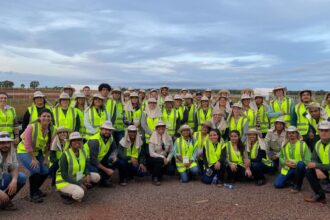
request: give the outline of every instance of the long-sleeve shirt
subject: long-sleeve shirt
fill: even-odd
[[[173,154],[173,143],[167,146],[165,146],[165,150],[163,150],[161,145],[159,144],[149,143],[149,151],[150,157],[158,158],[159,157],[163,158],[167,158],[168,161],[171,161]]]
[[[98,140],[90,140],[89,139],[88,144],[90,151],[90,161],[91,165],[95,166],[97,167],[100,163],[99,159],[98,161],[98,156],[100,151],[100,147],[99,142]],[[117,155],[117,146],[115,142],[116,141],[113,141],[109,149],[110,152],[106,153],[110,156],[108,157],[111,158],[114,160]],[[107,139],[103,139],[104,143],[105,143],[109,140]]]
[[[287,143],[282,149],[279,157],[279,161],[281,165],[285,165],[286,160],[288,160],[288,158],[286,158],[286,154],[285,152],[287,147],[289,147],[289,155],[291,155],[291,158],[295,159],[294,158],[295,152],[295,148],[299,146],[300,142],[299,144],[300,141],[298,141],[295,143],[295,147],[291,146],[290,142]],[[307,143],[303,142],[303,146],[302,146],[305,150],[304,149],[304,154],[302,160],[305,164],[311,161],[311,154],[310,150],[306,144]],[[295,162],[298,163],[298,161]]]
[[[68,167],[69,167],[67,158],[65,153],[63,153],[60,159],[60,169],[63,180],[69,183],[79,185],[81,184],[75,179],[72,179],[69,174]],[[85,176],[90,174],[90,173],[87,167],[87,165],[86,163],[85,169],[83,173]]]
[[[139,164],[143,164],[146,165],[146,157],[147,151],[146,153],[147,148],[146,150],[146,145],[142,145],[138,155],[138,157],[137,159]],[[131,157],[127,156],[127,150],[130,150],[124,147],[120,144],[119,143],[118,152],[118,158],[120,159],[129,160],[130,158]]]

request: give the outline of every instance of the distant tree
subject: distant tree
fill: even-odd
[[[39,81],[31,81],[30,84],[30,88],[36,89],[34,88],[36,88],[40,85]]]
[[[15,84],[11,81],[6,80],[1,82],[1,87],[8,88],[12,88],[14,85]]]
[[[21,86],[21,88],[25,88],[25,84],[21,84],[20,88]]]

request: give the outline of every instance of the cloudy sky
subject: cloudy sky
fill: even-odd
[[[291,89],[311,88],[329,90],[330,70],[330,0],[293,0],[287,1],[259,0],[210,0],[206,1],[178,0],[155,1],[151,0],[101,0],[97,1],[77,0],[50,1],[42,0],[34,1],[17,0],[0,2],[0,75],[2,79],[13,80],[18,87],[22,83],[28,84],[32,80],[39,80],[42,86],[53,86],[71,83],[78,84],[97,84],[107,82],[115,86],[154,87],[165,84],[178,88],[183,87],[239,88],[248,87],[272,87],[278,84],[284,84]]]

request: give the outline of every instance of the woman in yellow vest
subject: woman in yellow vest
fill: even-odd
[[[320,136],[320,140],[316,143],[315,150],[312,156],[312,162],[307,163],[306,177],[314,193],[314,194],[309,197],[305,197],[305,201],[310,202],[315,202],[326,203],[325,193],[330,193],[330,186],[329,182],[327,186],[323,190],[320,184],[320,180],[325,180],[329,179],[330,173],[330,122],[324,121],[318,125]]]
[[[70,132],[77,131],[79,131],[80,127],[80,121],[79,116],[76,111],[73,107],[70,107],[70,98],[68,94],[63,92],[60,96],[58,101],[58,105],[57,106],[53,108],[53,113],[55,121],[55,126],[60,127],[58,126],[62,126],[70,130]]]
[[[295,105],[293,99],[289,97],[286,96],[287,88],[283,86],[276,86],[273,90],[274,99],[270,102],[270,105],[268,111],[268,115],[270,119],[270,123],[273,125],[276,119],[281,116],[283,117],[288,126],[294,124],[293,118]]]
[[[181,120],[180,119],[179,113],[174,107],[174,101],[171,95],[164,98],[164,106],[162,112],[162,121],[166,123],[167,130],[168,134],[174,138],[177,133],[177,132],[180,127]]]
[[[92,187],[92,184],[98,183],[100,180],[100,175],[89,171],[87,165],[87,155],[83,148],[83,138],[78,132],[74,132],[69,135],[70,146],[62,155],[59,163],[60,167],[56,175],[56,189],[62,193],[63,202],[66,204],[70,204],[74,202],[74,201],[81,202],[88,188]]]
[[[201,99],[201,105],[199,109],[197,111],[195,117],[195,126],[197,129],[197,131],[201,131],[202,125],[204,122],[205,121],[210,121],[212,116],[212,109],[210,106],[210,100],[205,96],[204,95]]]
[[[54,132],[54,128],[51,124],[51,114],[50,110],[46,109],[41,109],[39,119],[34,123],[29,125],[21,136],[22,140],[17,147],[17,155],[18,159],[27,170],[29,170],[30,174],[29,180],[30,184],[30,201],[35,203],[39,203],[44,202],[42,198],[46,195],[39,189],[48,176],[49,172],[48,167],[48,163],[49,149]]]
[[[18,124],[16,116],[16,112],[15,108],[8,105],[7,103],[8,95],[4,92],[0,92],[0,132],[2,131],[7,132],[9,133],[11,138],[15,138],[15,142],[18,143],[19,139],[18,137],[19,133]]]
[[[217,109],[213,109],[211,122],[213,130],[214,129],[218,129],[220,133],[221,137],[224,141],[228,141],[229,137],[229,131],[227,122],[225,119],[225,113],[222,111]]]
[[[219,130],[215,129],[212,129],[209,134],[209,139],[206,140],[204,145],[203,148],[203,157],[204,169],[202,180],[203,183],[207,184],[211,184],[215,177],[215,181],[214,183],[219,187],[223,186],[224,181],[226,166],[226,151],[223,139],[221,138]]]
[[[229,141],[225,144],[226,152],[226,157],[228,165],[227,167],[228,179],[228,183],[232,183],[236,181],[243,181],[248,178],[249,179],[253,178],[252,177],[252,172],[250,168],[250,163],[248,157],[248,155],[246,151],[245,146],[241,140],[240,136],[240,132],[236,130],[232,130],[230,134],[230,141]]]
[[[22,124],[22,129],[23,133],[24,131],[28,125],[34,122],[38,119],[40,111],[44,108],[46,108],[50,110],[51,112],[52,108],[51,106],[47,101],[45,95],[40,91],[36,91],[33,95],[33,102],[31,106],[29,106],[23,117]],[[54,119],[52,115],[52,119],[54,123]]]
[[[119,168],[120,184],[122,186],[127,186],[127,181],[134,178],[134,176],[143,177],[146,172],[146,146],[144,145],[139,133],[137,127],[131,124],[126,130],[124,136],[119,143],[118,152],[119,166],[122,168]]]
[[[98,132],[99,132],[100,128],[104,121],[110,120],[105,107],[104,104],[104,97],[100,94],[94,94],[93,97],[91,105],[85,110],[84,119],[84,123],[86,128],[87,138],[88,139],[89,138]],[[108,90],[105,87],[104,90]]]
[[[59,166],[59,160],[62,154],[69,146],[68,137],[69,139],[69,131],[66,127],[61,126],[56,129],[56,134],[54,138],[50,147],[49,161],[49,174],[52,178],[52,184],[54,187],[55,183],[56,171],[58,170]]]
[[[256,130],[257,129],[249,129],[247,133],[248,138],[247,140],[246,147],[249,157],[251,165],[251,170],[254,177],[255,182],[258,186],[266,184],[266,180],[264,174],[267,173],[273,172],[277,169],[274,168],[274,163],[268,158],[265,141],[263,140],[261,132]]]
[[[149,140],[151,136],[151,135],[154,131],[157,124],[160,119],[161,121],[162,115],[161,111],[157,105],[157,100],[154,98],[149,98],[148,100],[148,104],[146,107],[145,112],[143,112],[141,119],[141,125],[144,131],[145,135],[145,141],[148,145],[149,144]]]
[[[275,188],[282,188],[287,185],[289,180],[293,179],[293,185],[291,191],[292,193],[296,193],[300,191],[305,174],[306,170],[306,165],[311,159],[311,153],[306,143],[300,139],[301,137],[297,128],[293,126],[289,126],[287,130],[287,141],[281,151],[279,159],[280,163],[282,167],[281,172],[276,178],[274,184]]]
[[[84,122],[84,116],[85,108],[86,110],[88,106],[87,101],[87,99],[85,95],[81,93],[76,93],[75,96],[75,102],[73,106],[79,118],[80,123],[80,127],[79,132],[84,138],[86,135],[86,128]]]
[[[176,165],[176,167],[179,173],[181,182],[185,183],[189,182],[189,180],[194,178],[198,173],[198,167],[196,161],[196,155],[197,149],[194,147],[193,132],[189,126],[187,125],[182,125],[179,130],[181,137],[177,138],[174,144],[174,154]]]
[[[139,129],[141,129],[141,125],[142,109],[140,104],[139,99],[138,93],[134,92],[133,91],[130,95],[130,100],[125,107],[125,112],[126,116],[125,119],[126,119],[125,123],[128,127],[128,125],[133,125],[137,127]]]
[[[239,131],[242,142],[245,142],[246,140],[246,135],[245,135],[249,127],[248,120],[246,116],[242,113],[242,105],[238,103],[235,103],[232,107],[232,112],[228,119],[228,123],[229,133],[230,133],[235,130]]]

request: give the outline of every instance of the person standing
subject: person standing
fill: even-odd
[[[16,116],[16,111],[14,107],[8,105],[7,103],[8,95],[4,92],[0,92],[0,132],[4,131],[9,133],[11,138],[14,138],[16,143],[18,143],[19,139],[18,134],[19,136],[18,122]]]

